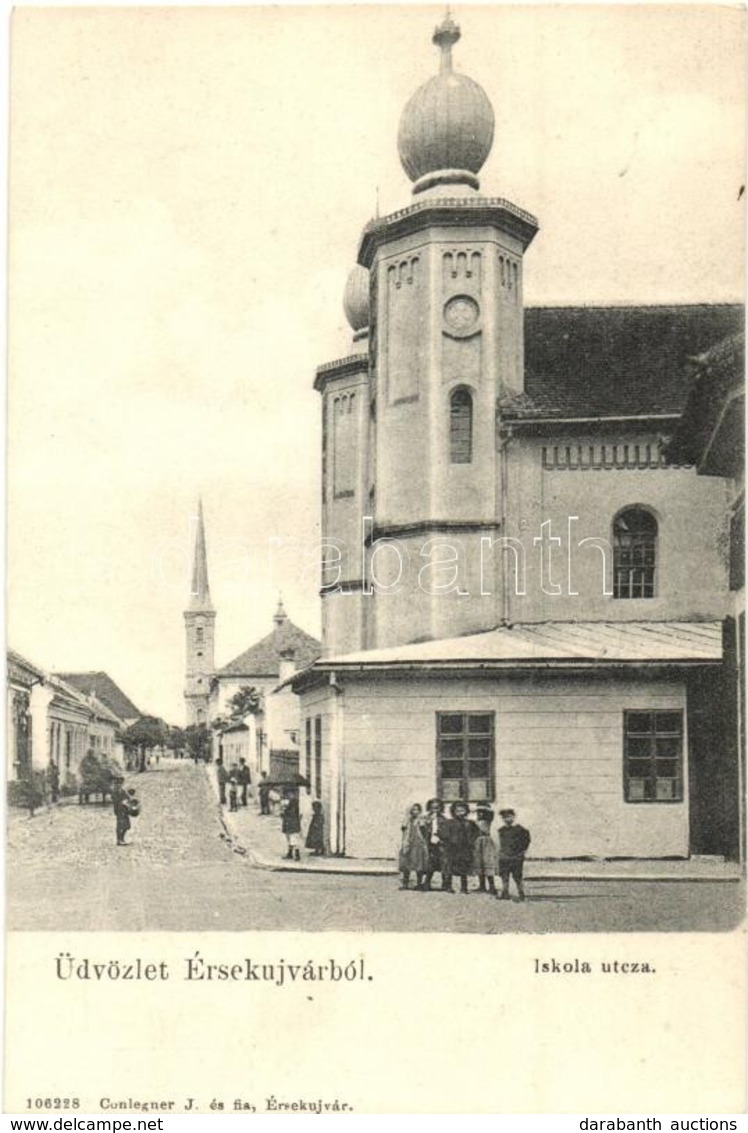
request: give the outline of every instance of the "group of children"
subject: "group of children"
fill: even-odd
[[[531,840],[529,831],[515,822],[516,812],[509,807],[499,811],[503,824],[498,831],[498,845],[491,832],[495,814],[488,804],[477,804],[475,820],[470,818],[470,806],[464,801],[455,801],[450,806],[450,818],[444,817],[445,805],[441,799],[433,798],[427,802],[425,813],[420,803],[413,804],[406,814],[402,827],[402,839],[399,860],[403,889],[410,889],[411,874],[415,873],[417,890],[431,891],[434,874],[440,874],[442,891],[453,893],[453,877],[459,877],[461,893],[469,893],[468,877],[478,875],[478,886],[475,892],[487,893],[504,900],[510,899],[510,879],[514,880],[520,902],[526,899],[523,876],[524,858]],[[501,892],[497,893],[495,879],[497,873],[501,880]]]

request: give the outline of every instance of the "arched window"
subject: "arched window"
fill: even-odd
[[[460,387],[453,392],[450,398],[450,463],[470,463],[472,459],[472,398],[470,393],[465,387]]]
[[[197,643],[202,643],[204,639],[204,632],[203,627],[197,625],[196,632],[196,639]]]
[[[619,599],[652,598],[655,593],[658,527],[657,520],[649,511],[641,507],[631,507],[619,513],[613,521],[614,567],[614,597]]]

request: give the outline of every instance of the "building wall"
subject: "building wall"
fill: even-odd
[[[73,707],[52,703],[49,707],[46,725],[46,749],[39,770],[46,768],[51,757],[55,759],[60,775],[61,786],[69,785],[77,775],[81,760],[92,745],[92,729],[95,723]],[[99,746],[93,749],[98,753],[113,754],[113,739],[112,752],[107,751]],[[100,738],[98,730],[95,737]],[[113,728],[108,731],[113,735]]]
[[[698,477],[692,468],[635,467],[637,451],[643,465],[647,445],[654,463],[658,440],[654,435],[630,433],[603,441],[592,436],[512,439],[508,453],[508,535],[521,541],[527,563],[526,596],[515,594],[512,553],[510,621],[583,620],[662,620],[719,619],[725,615],[728,589],[728,543],[726,487],[723,481]],[[612,540],[612,520],[620,510],[637,504],[646,506],[659,522],[656,597],[645,599],[617,599],[603,593],[603,555],[598,545]],[[540,573],[540,546],[533,541],[542,535],[541,524],[552,521],[547,531],[562,541],[552,548],[553,580],[563,591],[558,595],[544,594]],[[588,462],[591,449],[596,464],[601,462],[603,442],[607,464],[612,464],[614,443],[620,467],[566,468],[568,446],[577,460],[580,447]],[[607,589],[612,590],[612,547],[607,548]],[[596,541],[578,546],[581,539]],[[568,565],[571,552],[571,585]]]
[[[271,750],[291,750],[298,746],[293,743],[289,732],[301,733],[301,722],[298,696],[288,687],[276,693],[272,691],[278,686],[279,677],[221,677],[211,695],[210,710],[211,719],[229,715],[229,700],[241,689],[251,685],[262,694],[264,710],[254,718],[248,716],[244,722],[251,727],[251,737],[248,748],[248,754],[242,753],[248,760],[254,779],[260,770],[269,770],[269,754]],[[218,753],[218,739],[214,733],[213,744],[213,757]],[[262,732],[262,752],[258,751],[257,731]],[[226,762],[226,751],[224,738],[224,762]]]
[[[402,494],[419,529],[376,540],[366,553],[369,593],[327,596],[324,634],[327,654],[351,651],[362,636],[365,649],[458,635],[495,626],[505,617],[509,622],[582,619],[614,621],[720,619],[729,614],[729,485],[724,479],[699,477],[693,468],[663,467],[657,434],[624,428],[617,435],[563,434],[541,438],[514,435],[506,445],[506,493],[502,495],[502,462],[446,466],[434,461],[428,493],[414,472],[391,465],[392,491]],[[656,595],[651,599],[617,599],[612,596],[612,522],[618,511],[640,504],[654,513],[659,526]],[[482,524],[478,511],[461,528],[459,508],[451,517],[458,526],[431,526],[425,521],[438,514],[438,500],[450,501],[449,478],[455,476],[491,480],[494,494],[492,509]],[[380,422],[376,523],[386,520],[386,485],[389,443],[399,452],[405,442]],[[417,411],[425,421],[430,410],[420,402],[393,408]],[[506,609],[502,593],[502,572],[506,566],[509,597]],[[541,554],[550,555],[550,571],[541,572]],[[418,441],[407,447],[410,458],[418,460]],[[510,541],[509,549],[502,551],[502,536]]]
[[[243,758],[249,767],[253,786],[259,777],[255,728],[252,726],[242,731],[234,731],[223,734],[221,741],[224,765],[229,770]]]
[[[635,804],[623,801],[623,709],[683,709],[685,722],[685,685],[678,680],[564,678],[532,680],[515,678],[427,679],[391,679],[376,681],[370,678],[347,683],[342,698],[342,744],[344,755],[346,854],[355,857],[395,857],[400,823],[406,807],[415,801],[425,802],[436,793],[436,712],[495,712],[497,804],[515,806],[519,820],[533,831],[532,857],[643,857],[688,856],[689,830],[687,775],[684,802]],[[330,694],[303,694],[303,715],[321,713],[330,733]]]
[[[301,695],[301,729],[300,773],[311,780],[311,797],[322,801],[325,824],[325,834],[328,851],[337,852],[341,847],[336,844],[337,839],[339,802],[338,781],[333,775],[333,739],[335,727],[336,693],[327,686]],[[316,737],[318,733],[321,739],[321,759],[318,765],[315,756]],[[316,771],[317,766],[321,773],[318,778]]]
[[[254,687],[263,697],[267,697],[278,684],[278,676],[221,676],[211,695],[210,708],[210,718],[214,719],[219,716],[226,716],[230,715],[229,701],[240,690],[247,687]]]

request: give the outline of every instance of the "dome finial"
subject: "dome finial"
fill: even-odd
[[[449,7],[447,7],[445,18],[435,30],[431,41],[441,49],[440,73],[452,72],[452,47],[460,38],[460,28],[452,19]]]
[[[401,161],[407,175],[414,183],[413,194],[428,192],[432,195],[462,196],[480,190],[477,175],[490,153],[494,131],[494,115],[489,99],[481,86],[468,76],[452,70],[452,47],[460,38],[460,29],[448,12],[433,34],[433,42],[441,51],[441,64],[439,73],[420,86],[407,103],[400,120],[398,145]]]
[[[279,594],[278,606],[275,614],[273,620],[277,627],[281,627],[288,619],[288,617],[284,606],[282,594]]]

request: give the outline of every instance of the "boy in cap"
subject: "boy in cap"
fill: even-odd
[[[499,849],[498,870],[502,885],[502,890],[498,899],[510,900],[509,885],[510,877],[514,879],[520,902],[526,899],[523,882],[524,855],[531,842],[530,831],[515,822],[515,811],[511,808],[506,808],[499,811],[503,824],[498,830],[499,839]]]

